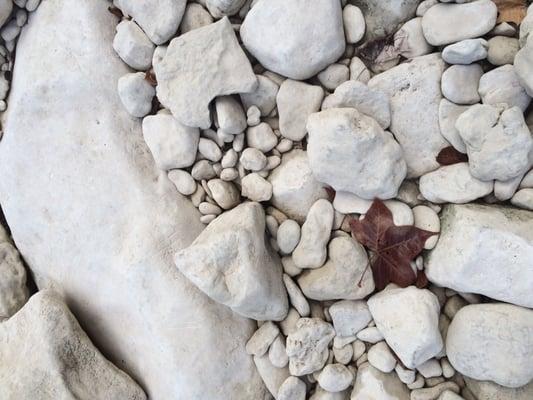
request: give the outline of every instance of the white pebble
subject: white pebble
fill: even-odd
[[[282,335],[278,335],[275,339],[270,346],[268,354],[270,362],[277,368],[284,368],[288,363],[288,357],[286,353],[285,340]]]
[[[247,122],[248,126],[255,126],[257,125],[262,121],[260,120],[261,116],[261,112],[257,106],[253,105],[247,109]]]
[[[288,219],[282,223],[279,228],[277,237],[278,245],[281,251],[286,254],[290,254],[296,247],[300,241],[301,229],[299,225],[295,220]]]
[[[251,355],[260,356],[264,355],[268,351],[269,347],[279,334],[279,330],[278,326],[271,321],[264,322],[259,328],[252,336],[246,344],[245,348],[247,353]]]
[[[267,160],[266,156],[262,152],[257,149],[253,148],[247,148],[241,153],[240,161],[244,168],[251,171],[260,171],[266,166]]]
[[[432,232],[440,232],[440,220],[438,215],[435,211],[428,207],[423,205],[413,207],[412,211],[414,216],[414,223],[415,227]],[[424,248],[428,250],[434,248],[438,240],[438,235],[435,235],[426,240]]]
[[[340,392],[348,388],[351,384],[354,378],[352,373],[346,366],[336,363],[338,364],[330,364],[325,366],[318,376],[317,380],[319,385],[326,391],[335,393]]]
[[[272,196],[273,189],[271,183],[266,180],[258,173],[251,173],[241,179],[241,184],[242,190],[241,192],[242,196],[247,198],[253,201],[261,202],[270,200]]]
[[[368,359],[369,363],[377,369],[385,373],[391,372],[395,367],[397,362],[390,349],[386,343],[383,341],[376,344],[369,349],[368,354]]]
[[[216,217],[216,215],[212,214],[208,215],[204,215],[200,217],[200,221],[205,224],[208,224],[213,221]]]
[[[293,376],[290,376],[283,382],[279,388],[276,398],[278,400],[305,400],[306,392],[306,386],[304,382],[298,378]]]
[[[418,371],[425,379],[429,378],[438,377],[442,375],[442,369],[440,364],[439,361],[434,358],[433,358],[416,367]]]
[[[365,20],[363,14],[360,9],[356,6],[351,4],[347,4],[343,10],[343,18],[344,30],[346,38],[347,43],[354,44],[358,42],[363,38],[365,31]]]
[[[176,169],[169,171],[168,175],[169,179],[173,182],[179,192],[185,196],[193,194],[196,190],[196,183],[192,177],[187,171]]]
[[[211,161],[216,162],[222,158],[222,154],[220,149],[217,144],[213,141],[209,139],[204,138],[200,138],[198,149],[199,153],[207,159]]]
[[[310,315],[310,309],[309,304],[296,283],[292,279],[289,275],[285,274],[283,276],[283,281],[287,290],[291,304],[298,312],[302,317],[306,317]]]
[[[364,342],[371,343],[376,343],[381,341],[385,339],[384,338],[380,331],[375,327],[368,327],[358,332],[356,336],[360,340]]]
[[[221,171],[220,175],[220,179],[224,180],[225,181],[232,181],[238,178],[239,176],[238,171],[234,168],[225,168]]]

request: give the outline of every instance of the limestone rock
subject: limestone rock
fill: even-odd
[[[242,93],[240,97],[244,106],[247,110],[252,106],[256,106],[260,111],[261,116],[267,116],[276,106],[276,97],[280,88],[274,81],[263,75],[257,75],[258,85],[254,91],[247,93]],[[279,106],[278,108],[278,114],[279,112]]]
[[[171,110],[172,114],[184,125],[206,129],[210,128],[211,122],[209,104],[217,96],[254,91],[257,86],[257,80],[248,60],[240,47],[230,22],[226,17],[217,22],[191,31],[172,40],[161,59],[154,63],[154,69],[157,80],[157,97],[164,106]]]
[[[117,32],[114,38],[113,43],[113,47],[122,60],[132,68],[140,71],[149,69],[151,65],[155,46],[141,29],[135,22],[124,20],[116,26]]]
[[[414,58],[408,63],[404,63],[380,74],[371,79],[368,84],[370,88],[380,89],[390,97],[391,117],[391,124],[389,128],[402,148],[407,167],[407,177],[418,177],[437,168],[439,165],[436,161],[436,157],[442,148],[449,145],[440,133],[438,115],[439,104],[442,97],[440,85],[444,64],[439,54],[432,54]]]
[[[345,337],[354,336],[361,330],[366,327],[372,318],[366,302],[362,301],[343,300],[335,303],[329,307],[329,311],[335,330],[337,337]]]
[[[253,358],[256,368],[269,392],[274,396],[277,396],[279,389],[286,379],[290,377],[290,374],[288,366],[280,368],[274,366],[269,359],[268,355],[260,356],[254,356]]]
[[[237,13],[247,0],[206,0],[205,3],[210,13],[216,18],[220,18],[224,16],[231,16]]]
[[[125,108],[132,116],[142,118],[150,112],[152,108],[152,100],[155,95],[155,89],[145,78],[145,74],[141,72],[136,73],[130,73],[123,76],[118,80],[118,93]]]
[[[205,8],[201,5],[197,3],[188,3],[186,7],[185,11],[180,24],[180,32],[183,34],[195,29],[200,28],[209,24],[213,23],[213,18]]]
[[[11,13],[13,9],[13,1],[11,0],[4,0],[0,1],[0,27],[2,27],[6,22],[11,14]]]
[[[460,115],[471,107],[468,105],[458,105],[453,103],[448,100],[443,98],[440,103],[439,108],[439,124],[442,136],[458,151],[466,154],[466,147],[458,131],[455,126],[456,122]]]
[[[0,321],[4,318],[8,318],[15,314],[26,302],[29,295],[26,285],[26,271],[19,254],[15,247],[11,243],[5,242],[0,242]]]
[[[531,99],[526,92],[524,88],[520,85],[519,80],[513,65],[507,64],[489,71],[482,75],[479,82],[479,91],[483,104],[494,105],[501,103],[505,103],[509,108],[517,106],[524,112],[530,103]]]
[[[433,48],[425,39],[422,28],[422,18],[414,18],[406,22],[394,35],[394,46],[399,52],[401,56],[409,59],[420,56],[426,55],[432,52]]]
[[[475,39],[466,39],[449,45],[444,48],[442,52],[442,57],[448,64],[468,64],[485,59],[488,54],[488,42],[484,39],[479,38]]]
[[[279,260],[268,246],[265,237],[265,220],[263,208],[257,203],[248,202],[240,205],[233,210],[222,214],[212,222],[208,226],[189,247],[176,253],[175,262],[179,270],[199,288],[213,299],[228,306],[241,315],[258,320],[281,320],[286,317],[288,310],[287,295],[282,280],[282,268]]]
[[[533,395],[533,382],[519,388],[510,388],[504,387],[489,381],[480,381],[465,377],[466,386],[474,395],[477,399],[492,400],[530,400]]]
[[[479,80],[483,74],[483,70],[479,64],[474,63],[469,65],[453,65],[444,71],[441,82],[441,89],[444,97],[456,104],[474,104],[480,101],[480,97],[478,92]]]
[[[318,180],[327,184],[336,190],[349,192],[366,199],[372,199],[376,197],[386,199],[396,196],[399,186],[405,177],[406,169],[401,148],[391,135],[384,131],[375,120],[360,113],[356,109],[346,108],[334,108],[310,115],[308,119],[307,128],[309,132],[308,151],[311,169]]]
[[[211,300],[196,288],[173,266],[172,255],[192,242],[202,228],[196,208],[178,193],[166,174],[157,169],[142,136],[140,122],[128,115],[120,102],[116,89],[116,81],[129,70],[111,49],[116,19],[108,10],[108,1],[46,0],[39,6],[19,40],[8,109],[3,118],[4,135],[0,144],[0,202],[18,248],[41,290],[53,286],[68,299],[68,304],[97,347],[122,369],[141,383],[151,400],[165,400],[169,398],[228,400],[262,399],[266,390],[243,346],[255,329],[255,324]]]
[[[298,80],[305,80],[316,74],[327,66],[335,61],[343,54],[345,47],[342,13],[340,2],[327,0],[296,0],[288,3],[284,0],[259,0],[248,13],[241,27],[240,32],[244,45],[251,54],[267,69],[290,78]]]
[[[457,371],[468,377],[480,380],[489,380],[506,387],[517,388],[528,384],[533,378],[533,338],[530,333],[533,329],[533,311],[514,305],[493,303],[495,304],[477,304],[464,307],[457,313],[447,331],[446,347],[448,359]]]
[[[426,273],[430,281],[439,286],[451,288],[459,292],[468,293],[479,293],[494,299],[533,308],[533,295],[530,289],[533,284],[533,273],[529,267],[533,254],[533,233],[530,228],[533,221],[533,212],[498,206],[486,206],[474,205],[447,205],[441,215],[441,233],[437,245],[427,256],[425,261]]]
[[[528,40],[526,44],[518,51],[514,59],[514,67],[521,85],[523,86],[529,96],[533,96],[533,77],[532,73],[533,65],[533,40]],[[533,16],[533,12],[528,14],[532,16],[528,19],[533,22]]]
[[[518,207],[533,211],[533,189],[529,188],[525,188],[518,191],[514,194],[510,200],[512,204]]]
[[[392,400],[410,400],[409,391],[406,386],[402,383],[394,373],[386,374],[373,367],[369,363],[365,363],[358,368],[356,379],[353,390],[351,394],[351,400],[367,399]]]
[[[41,291],[34,295],[24,307],[10,319],[0,324],[0,357],[2,361],[0,368],[0,397],[4,399],[16,399],[25,400],[34,399],[37,393],[39,399],[47,400],[76,398],[81,400],[106,399],[143,400],[148,399],[142,389],[128,376],[103,357],[90,340],[60,297],[51,291]]]

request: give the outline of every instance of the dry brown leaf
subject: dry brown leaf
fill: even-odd
[[[527,8],[527,0],[491,0],[496,4],[499,13],[497,23],[506,22],[512,22],[518,25],[524,18],[526,14]]]

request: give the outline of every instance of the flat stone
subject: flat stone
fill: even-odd
[[[425,258],[426,273],[430,281],[439,286],[450,288],[463,293],[478,293],[497,300],[533,308],[533,295],[530,289],[533,284],[533,273],[529,267],[533,254],[533,234],[531,227],[533,212],[498,206],[466,205],[450,205],[445,207],[441,215],[441,233],[437,245]]]
[[[226,17],[217,22],[191,31],[172,40],[164,52],[154,64],[154,70],[158,84],[157,89],[157,96],[160,102],[184,125],[208,129],[211,125],[209,106],[210,102],[217,96],[246,92],[250,92],[256,89],[258,83],[249,61],[240,47],[230,22]],[[221,57],[225,62],[220,62]]]
[[[533,330],[533,311],[528,309],[508,304],[495,304],[472,304],[459,310],[449,327],[446,342],[447,357],[456,370],[468,377],[480,380],[489,380],[506,387],[517,388],[528,384],[533,378],[533,338],[530,334]]]
[[[261,0],[256,2],[246,16],[240,29],[240,35],[247,50],[267,69],[292,79],[305,80],[316,74],[335,61],[342,55],[345,49],[345,41],[343,29],[342,9],[339,2],[333,2],[326,0],[299,0],[288,3],[283,0]]]
[[[466,154],[466,147],[458,131],[455,126],[456,122],[460,115],[471,107],[468,105],[458,105],[448,100],[443,98],[439,105],[439,124],[442,136],[458,151]]]
[[[368,84],[370,88],[379,89],[386,93],[390,98],[391,116],[391,124],[389,128],[402,148],[407,167],[407,176],[413,178],[418,177],[437,168],[438,164],[436,158],[441,149],[449,145],[440,132],[438,116],[439,103],[442,98],[440,85],[442,73],[444,69],[444,63],[439,54],[431,54],[424,56],[413,58],[410,62],[401,64],[372,78]]]
[[[258,320],[281,320],[286,317],[288,310],[287,295],[282,280],[282,269],[280,261],[266,243],[264,211],[258,203],[247,202],[240,205],[233,210],[223,214],[213,221],[207,227],[189,247],[175,254],[175,263],[179,270],[201,290],[213,299],[232,308],[236,312],[244,316]]]
[[[40,291],[32,297],[26,305],[14,316],[0,325],[0,356],[2,360],[0,367],[0,397],[7,399],[34,399],[37,392],[42,399],[73,398],[85,399],[108,398],[130,400],[144,400],[148,398],[143,391],[131,378],[108,361],[96,348],[58,295],[50,291]]]
[[[442,58],[449,64],[468,64],[485,59],[488,54],[488,42],[484,39],[479,38],[475,39],[466,39],[449,45],[444,48],[442,52]]]
[[[480,0],[461,4],[438,4],[430,8],[424,15],[422,21],[423,30],[427,41],[434,46],[439,46],[479,37],[487,33],[496,25],[497,11],[496,4],[490,0]]]

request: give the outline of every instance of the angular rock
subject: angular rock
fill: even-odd
[[[278,138],[274,133],[271,127],[266,123],[263,122],[253,127],[249,127],[246,132],[246,140],[249,147],[255,148],[265,153],[267,153],[273,149],[278,143]]]
[[[517,388],[528,384],[533,378],[533,323],[533,310],[507,304],[479,304],[467,306],[458,311],[447,331],[446,348],[448,358],[455,369],[464,375],[479,380],[489,380],[506,387]]]
[[[113,43],[113,47],[122,60],[132,68],[141,71],[149,69],[152,63],[152,59],[155,47],[153,43],[148,38],[135,22],[124,20],[116,26],[117,33],[114,38]]]
[[[343,300],[335,303],[329,307],[329,311],[335,330],[337,337],[343,337],[354,336],[361,330],[366,327],[372,319],[372,317],[365,301],[359,301]]]
[[[533,308],[533,295],[530,289],[533,284],[533,273],[529,267],[533,254],[533,233],[530,228],[533,221],[533,212],[498,206],[473,205],[454,205],[446,206],[441,215],[441,233],[437,245],[427,256],[425,260],[426,273],[430,281],[439,286],[450,288],[463,293],[479,293],[494,299]]]
[[[363,83],[358,81],[351,80],[342,84],[336,88],[334,93],[326,98],[322,104],[322,110],[333,108],[344,108],[349,107],[354,108],[358,111],[372,118],[378,122],[383,129],[389,128],[391,116],[390,113],[389,99],[386,94],[379,90],[372,89]]]
[[[401,145],[407,166],[407,177],[418,177],[439,167],[436,157],[442,148],[449,146],[439,130],[438,112],[439,104],[442,97],[440,88],[441,76],[444,69],[444,63],[439,54],[431,54],[425,56],[413,58],[409,63],[404,63],[376,76],[369,81],[369,87],[382,90],[390,97],[391,117],[390,130]]]
[[[424,15],[422,21],[422,25],[425,37],[428,42],[435,46],[445,45],[467,39],[477,38],[489,32],[496,24],[496,20],[498,11],[495,3],[490,0],[480,0],[461,4],[438,4],[430,8]]]
[[[375,120],[360,113],[356,109],[346,108],[335,108],[313,114],[308,118],[307,128],[309,132],[308,151],[311,169],[318,180],[327,184],[339,191],[347,191],[365,199],[371,199],[378,197],[384,199],[395,197],[401,183],[405,177],[406,169],[401,148],[391,135],[384,131]]]
[[[289,368],[291,375],[300,376],[315,372],[321,369],[325,364],[329,355],[328,346],[335,335],[335,331],[330,324],[318,318],[300,318],[297,323],[295,330],[288,335],[287,340],[286,348],[289,359]]]
[[[285,137],[294,141],[299,141],[303,139],[307,132],[306,125],[308,117],[313,113],[319,111],[324,94],[323,89],[319,86],[310,85],[305,83],[287,79],[282,84],[277,95],[277,104],[279,116],[280,133]]]
[[[118,93],[125,108],[132,116],[142,118],[150,112],[152,108],[152,100],[155,95],[155,89],[145,78],[145,74],[141,72],[136,73],[130,73],[121,77],[118,82]]]
[[[431,53],[433,48],[426,40],[423,34],[421,22],[423,18],[414,18],[406,22],[394,35],[394,46],[399,51],[400,55],[408,59],[425,55]]]
[[[14,239],[39,288],[56,287],[68,300],[68,305],[99,349],[143,386],[152,400],[207,398],[215,400],[263,398],[265,389],[243,345],[255,330],[255,323],[240,317],[227,308],[212,301],[197,289],[173,266],[172,254],[190,243],[202,228],[198,213],[190,202],[179,195],[165,173],[158,171],[142,137],[140,122],[127,114],[120,102],[116,89],[116,81],[129,70],[111,48],[116,19],[108,10],[109,3],[105,1],[47,0],[39,6],[19,40],[8,109],[3,118],[4,135],[0,144],[0,201]],[[209,375],[209,380],[197,378]]]
[[[406,386],[402,383],[394,373],[386,374],[373,367],[369,363],[365,363],[358,368],[356,379],[353,390],[351,394],[351,400],[367,399],[392,400],[410,400],[409,391]]]
[[[186,5],[186,0],[145,0],[141,1],[135,0],[115,0],[115,2],[124,14],[131,16],[139,25],[151,40],[157,45],[162,44],[172,38],[176,32],[180,24]]]
[[[471,106],[465,105],[457,105],[443,98],[439,105],[439,126],[443,137],[458,151],[466,154],[466,147],[458,131],[455,126],[457,120],[461,114],[467,110]]]
[[[259,202],[266,201],[270,200],[272,196],[272,185],[266,180],[257,173],[252,173],[247,175],[241,179],[241,186],[242,188],[241,192],[242,196],[247,198],[253,201]]]
[[[37,393],[40,399],[109,399],[144,400],[148,398],[141,388],[127,375],[103,357],[93,344],[59,296],[51,291],[41,291],[34,295],[24,307],[10,319],[0,324],[0,357],[2,361],[0,368],[0,397],[4,399],[33,399]]]
[[[259,0],[248,13],[241,26],[240,33],[244,45],[249,52],[267,69],[292,79],[301,80],[308,79],[338,59],[343,53],[345,49],[345,41],[343,29],[342,10],[339,2],[326,0],[299,0],[288,3],[283,0]]]
[[[480,38],[476,39],[466,39],[449,45],[444,48],[442,52],[442,58],[449,64],[469,64],[486,58],[488,54],[488,43],[485,39]]]
[[[282,280],[282,269],[280,261],[266,243],[264,211],[258,203],[244,203],[232,210],[221,215],[208,226],[190,246],[175,254],[175,263],[179,270],[199,288],[211,298],[230,307],[236,312],[244,316],[258,320],[281,320],[286,317],[288,310],[287,295]]]
[[[525,122],[522,111],[517,107],[505,109],[488,105],[474,105],[458,117],[456,127],[466,146],[469,159],[469,165],[472,176],[478,179],[487,181],[494,179],[504,181],[514,178],[527,172],[533,163],[533,138]]]
[[[520,85],[519,80],[513,65],[504,65],[487,72],[481,76],[479,83],[479,91],[483,104],[494,105],[501,103],[505,103],[509,108],[517,106],[524,112],[530,103],[531,99],[526,92],[524,88]]]
[[[255,105],[260,111],[262,116],[267,116],[276,106],[276,97],[280,87],[272,80],[265,76],[257,75],[258,85],[254,91],[248,93],[244,93],[240,95],[241,100],[246,110]]]
[[[243,6],[246,0],[206,0],[205,3],[210,13],[216,18],[220,18],[224,16],[231,16],[238,13],[239,9]]]
[[[431,172],[420,177],[419,183],[420,191],[423,197],[428,200],[435,203],[468,203],[489,194],[493,191],[494,185],[493,181],[482,181],[475,178],[471,175],[470,169],[468,163],[459,163],[451,165],[444,166],[435,171]]]
[[[13,315],[27,302],[29,294],[26,284],[26,271],[19,254],[15,247],[11,243],[5,242],[0,242],[0,321],[5,318],[9,318]]]
[[[311,206],[319,199],[328,197],[323,185],[318,182],[310,169],[307,153],[308,152],[296,149],[283,155],[282,160],[280,165],[272,171],[268,178],[273,187],[273,195],[271,201],[274,206],[291,218],[300,223],[304,222]]]
[[[443,342],[438,327],[440,308],[438,300],[434,294],[426,289],[421,289],[411,286],[406,288],[390,288],[371,297],[368,301],[368,305],[377,327],[384,337],[387,343],[407,368],[413,369],[438,354],[443,349]]]
[[[240,47],[230,22],[226,17],[218,22],[199,28],[173,39],[164,53],[154,64],[154,69],[157,80],[157,96],[160,102],[171,111],[174,116],[184,125],[206,129],[210,128],[211,122],[209,104],[217,96],[254,91],[257,86],[257,80],[253,72],[249,61]]]
[[[367,270],[368,258],[363,247],[349,237],[338,237],[331,240],[328,246],[328,251],[329,259],[322,267],[317,269],[304,271],[298,278],[298,284],[307,298],[318,300],[328,300],[345,299],[356,300],[364,298],[373,291],[375,287],[372,274]]]

